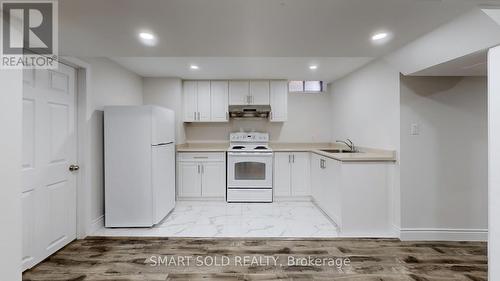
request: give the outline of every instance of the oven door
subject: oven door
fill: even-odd
[[[272,152],[228,152],[228,188],[272,188],[273,179],[272,178],[273,156]]]

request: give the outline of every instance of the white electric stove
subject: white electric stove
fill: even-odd
[[[250,133],[241,132],[230,134],[230,146],[228,150],[227,192],[227,202],[273,202],[273,153],[268,144],[269,140],[269,133],[250,132]]]

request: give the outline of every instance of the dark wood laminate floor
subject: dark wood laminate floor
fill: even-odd
[[[315,239],[309,240],[259,239],[247,239],[139,238],[103,238],[94,237],[83,240],[75,241],[37,266],[23,274],[23,280],[41,281],[82,280],[90,281],[107,280],[121,281],[170,280],[182,281],[207,280],[347,280],[365,281],[370,280],[411,280],[415,281],[434,280],[473,280],[487,280],[487,262],[486,243],[474,242],[404,242],[394,239]],[[288,265],[290,257],[295,259],[313,257],[325,261],[325,265]],[[211,258],[219,258],[221,262],[231,262],[226,266],[209,266]],[[345,262],[348,257],[350,264],[340,268],[327,263],[333,260]],[[259,257],[261,264],[243,263],[245,257]],[[178,257],[193,257],[193,262],[188,265],[186,260],[180,265]],[[160,256],[171,265],[153,266],[158,260]],[[276,267],[272,262],[266,263],[265,257],[278,259]],[[200,259],[200,263],[195,263],[196,259]],[[207,262],[200,266],[201,261]],[[226,261],[221,260],[224,255]]]

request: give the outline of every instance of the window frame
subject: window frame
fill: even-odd
[[[289,80],[288,83],[288,90],[290,93],[301,94],[321,94],[326,92],[326,83],[322,80]],[[307,91],[305,90],[305,86],[306,82],[319,82],[320,84],[321,90],[319,91]],[[298,82],[300,81],[302,85],[302,91],[291,91],[290,88],[290,83],[294,82]]]

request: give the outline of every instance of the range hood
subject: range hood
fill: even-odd
[[[232,118],[269,118],[269,117],[271,110],[271,106],[269,105],[230,105],[229,108],[229,116]]]

